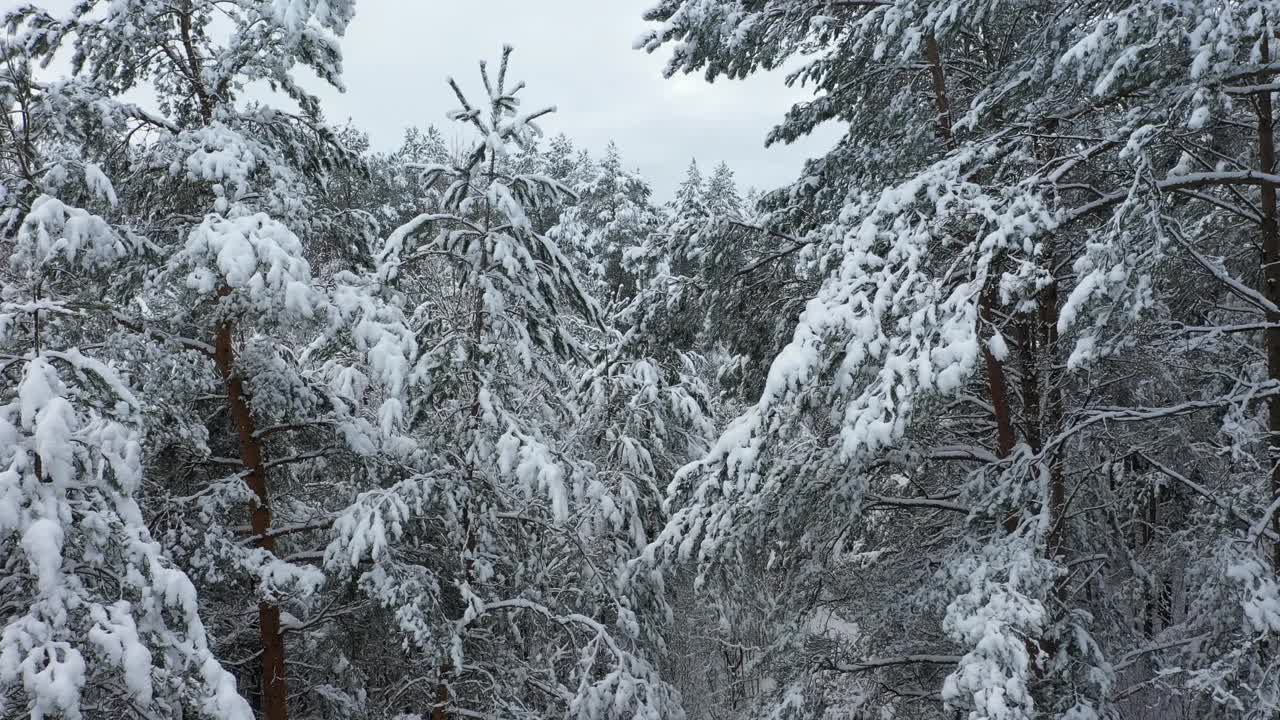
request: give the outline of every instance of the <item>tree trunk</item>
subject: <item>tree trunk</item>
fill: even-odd
[[[234,325],[229,319],[218,324],[215,340],[215,361],[224,382],[230,416],[238,438],[242,464],[247,472],[244,479],[256,498],[250,510],[252,533],[259,538],[257,546],[274,553],[275,539],[270,535],[271,519],[267,475],[264,463],[262,442],[256,435],[256,426],[244,392],[242,379],[235,373]],[[288,710],[284,641],[281,632],[279,607],[265,601],[259,601],[258,608],[262,654],[262,709],[265,720],[287,720]],[[203,60],[200,55],[193,32],[193,3],[188,0],[178,8],[178,28],[186,63],[188,79],[198,102],[202,125],[209,126],[214,118],[216,99],[210,93],[203,80]],[[230,295],[231,289],[223,284],[217,291],[220,299]]]
[[[995,303],[996,286],[990,282],[979,299],[977,336],[985,363],[987,378],[988,394],[996,424],[997,458],[1006,458],[1011,454],[1016,441],[1009,399],[1008,384],[1002,361],[996,358],[983,338],[981,327],[985,324],[994,328],[992,309]],[[1010,511],[1005,520],[1005,530],[1010,533],[1016,532],[1019,522],[1019,513]]]
[[[1277,197],[1275,187],[1264,183],[1261,187],[1261,205],[1262,215],[1261,238],[1264,279],[1263,293],[1271,303],[1280,305],[1280,230],[1277,225]],[[1261,172],[1272,173],[1275,169],[1275,149],[1273,109],[1270,90],[1263,90],[1256,95],[1258,123],[1257,127],[1259,163]],[[1274,396],[1268,401],[1271,457],[1271,494],[1273,503],[1280,498],[1280,397]],[[1266,317],[1268,325],[1265,336],[1268,376],[1272,381],[1280,381],[1280,314],[1270,311]],[[1280,543],[1273,543],[1273,570],[1280,574]],[[1264,34],[1261,45],[1264,62],[1270,61],[1269,38]],[[1280,535],[1280,513],[1274,513],[1271,518],[1273,530]]]
[[[215,362],[223,378],[230,415],[237,434],[242,464],[246,470],[245,481],[256,497],[250,510],[252,533],[259,538],[258,546],[274,554],[275,540],[270,534],[271,518],[267,477],[261,440],[256,435],[256,426],[244,392],[243,381],[235,371],[235,352],[233,342],[234,325],[229,319],[219,323],[215,340]],[[287,720],[288,712],[284,641],[281,632],[279,607],[261,600],[258,609],[262,650],[262,707],[265,720]],[[219,291],[220,298],[230,295],[230,288],[222,286]]]
[[[953,130],[949,98],[947,93],[945,72],[940,55],[940,48],[934,35],[930,33],[925,36],[925,51],[932,78],[935,105],[939,134],[949,149],[953,144]]]
[[[1018,324],[1020,357],[1022,377],[1021,403],[1022,411],[1022,428],[1027,443],[1033,452],[1038,453],[1043,449],[1041,396],[1040,392],[1041,374],[1041,350],[1039,321],[1032,319],[1027,319]]]
[[[1040,330],[1039,342],[1044,365],[1044,408],[1039,428],[1043,438],[1059,431],[1064,410],[1064,403],[1062,385],[1063,375],[1059,368],[1058,339],[1059,303],[1057,278],[1040,291],[1038,315]],[[1052,559],[1064,552],[1066,497],[1065,479],[1061,463],[1056,455],[1061,452],[1060,448],[1043,460],[1049,465],[1049,486],[1050,524],[1052,531],[1048,540],[1048,556]],[[1044,254],[1046,265],[1051,268],[1057,268],[1056,239],[1052,236],[1047,239]],[[1060,586],[1060,593],[1066,589]]]
[[[452,668],[450,661],[447,661],[441,664],[440,671],[440,678],[437,684],[436,692],[435,705],[430,716],[431,720],[447,720],[446,707],[449,701],[449,690],[446,679]]]
[[[989,281],[979,299],[977,335],[987,370],[988,391],[997,427],[997,454],[1001,459],[1009,456],[1015,444],[1015,438],[1008,394],[1008,385],[1002,362],[993,355],[986,343],[982,342],[981,326],[985,324],[994,328],[992,312],[996,299],[996,286]],[[954,136],[944,67],[942,63],[940,48],[934,35],[930,33],[925,37],[925,52],[932,79],[938,132],[948,149],[954,147]],[[1010,512],[1005,521],[1007,531],[1014,532],[1018,524],[1018,515]]]
[[[1008,392],[1008,384],[1004,369],[1003,362],[995,357],[987,343],[982,342],[982,351],[987,370],[989,394],[997,427],[997,455],[1001,458],[1007,458],[1011,453],[1016,441]],[[979,323],[995,328],[992,310],[995,303],[995,284],[989,283],[988,289],[984,291],[979,303]],[[980,343],[982,336],[979,332]]]
[[[185,71],[189,74],[188,80],[198,101],[202,123],[206,127],[212,122],[215,106],[215,100],[210,94],[203,80],[203,61],[196,46],[193,34],[193,3],[188,0],[179,8],[178,19],[179,32],[187,64]]]

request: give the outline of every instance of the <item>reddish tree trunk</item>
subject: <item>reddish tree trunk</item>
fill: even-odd
[[[997,427],[997,455],[1001,458],[1008,457],[1016,443],[1009,401],[1008,385],[1002,362],[995,358],[986,344],[982,342],[982,353],[986,365],[989,397]],[[934,100],[939,135],[949,149],[954,145],[954,137],[950,106],[940,48],[934,35],[928,34],[925,39],[925,53],[932,77]],[[979,300],[978,336],[980,341],[982,336],[980,329],[983,323],[994,327],[992,312],[996,298],[996,287],[991,283],[984,289]],[[1009,513],[1004,524],[1009,532],[1016,530],[1018,522],[1017,513]]]
[[[245,480],[255,497],[251,511],[251,526],[259,547],[274,553],[275,539],[270,535],[271,519],[267,476],[261,439],[256,436],[256,426],[245,396],[242,379],[235,373],[235,352],[233,342],[234,324],[228,320],[220,323],[216,331],[214,359],[224,382],[230,416],[238,438],[242,464],[246,471]],[[284,642],[281,632],[279,607],[261,600],[258,607],[262,652],[262,709],[265,720],[287,720],[288,710]],[[188,0],[178,8],[178,29],[187,66],[188,79],[198,102],[203,126],[211,124],[214,115],[216,99],[205,85],[202,72],[204,63],[199,52],[193,30],[193,4]],[[224,285],[219,288],[219,299],[228,296],[232,290]]]
[[[246,471],[245,480],[255,497],[251,512],[252,534],[261,538],[257,545],[273,553],[276,539],[270,534],[271,518],[267,477],[261,440],[256,435],[256,426],[244,392],[243,381],[235,371],[235,353],[233,341],[234,324],[228,320],[218,325],[215,341],[215,362],[223,378],[231,420],[237,433],[242,463]],[[262,709],[265,720],[287,720],[288,712],[284,641],[281,632],[279,607],[262,600],[259,604],[259,618],[262,649]],[[229,295],[231,290],[224,285],[219,291],[220,298]]]
[[[947,92],[945,71],[941,59],[939,46],[934,35],[930,32],[925,39],[925,48],[926,58],[930,69],[933,86],[935,106],[937,113],[937,121],[940,135],[949,148],[953,143],[953,132],[949,97]]]
[[[996,358],[984,342],[982,350],[987,372],[989,394],[997,427],[997,455],[1003,458],[1010,456],[1016,441],[1008,393],[1008,385],[1002,361]],[[980,305],[979,312],[982,321],[991,325],[990,299],[984,298]]]
[[[982,342],[982,332],[977,333],[986,367],[988,392],[996,425],[997,456],[1003,459],[1010,455],[1015,444],[1015,435],[1009,399],[1007,379],[1002,362],[994,356],[986,342]],[[994,327],[992,311],[995,301],[995,286],[990,284],[979,299],[978,316],[979,329],[983,323]],[[1005,529],[1011,533],[1016,531],[1019,521],[1019,513],[1011,511],[1005,518]]]

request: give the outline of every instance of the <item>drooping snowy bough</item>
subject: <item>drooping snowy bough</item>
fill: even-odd
[[[1273,92],[1275,3],[1074,3],[835,2],[672,0],[648,11],[655,28],[638,45],[673,50],[667,71],[738,77],[799,58],[790,80],[815,84],[815,98],[795,106],[770,139],[786,142],[829,120],[848,124],[847,134],[792,187],[765,198],[762,234],[784,240],[718,283],[722,298],[777,288],[795,315],[761,319],[748,343],[773,347],[763,365],[744,355],[742,385],[754,400],[702,460],[683,469],[672,488],[673,519],[636,568],[689,560],[717,589],[750,567],[787,598],[755,613],[780,621],[754,672],[767,681],[755,699],[780,718],[887,705],[941,717],[1002,718],[1225,714],[1268,718],[1280,700],[1274,645],[1280,480],[1273,448],[1280,424],[1278,304]],[[834,635],[812,628],[817,619],[839,616],[846,629]]]

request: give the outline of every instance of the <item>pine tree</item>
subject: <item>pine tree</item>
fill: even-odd
[[[690,221],[704,216],[707,211],[705,202],[706,194],[706,188],[704,179],[695,159],[690,161],[683,180],[677,188],[674,196],[669,206],[677,222]]]
[[[52,87],[47,102],[56,140],[75,150],[46,172],[57,186],[73,158],[83,158],[88,189],[119,206],[120,222],[95,229],[139,246],[117,274],[115,296],[80,300],[131,337],[116,350],[115,362],[135,366],[134,383],[145,385],[151,414],[148,476],[180,475],[179,482],[140,481],[159,491],[150,508],[168,554],[196,572],[206,624],[241,629],[247,596],[257,607],[257,683],[262,689],[256,700],[265,718],[286,718],[288,710],[285,630],[293,611],[305,615],[325,576],[299,553],[286,560],[287,537],[327,528],[326,503],[290,498],[328,454],[344,454],[354,462],[383,445],[357,404],[354,408],[329,389],[327,374],[366,376],[363,387],[394,395],[406,347],[396,311],[380,306],[363,279],[338,273],[329,288],[316,285],[298,231],[311,236],[332,226],[315,220],[312,188],[323,185],[325,172],[351,157],[319,119],[317,102],[292,82],[289,72],[299,62],[336,85],[339,59],[332,37],[350,20],[350,5],[264,7],[256,3],[185,2],[175,8],[131,1],[98,14],[92,3],[76,7],[68,20],[25,7],[9,17],[19,47],[47,58],[65,44],[74,45],[76,80]],[[264,77],[303,108],[298,116],[235,100],[244,82]],[[77,216],[53,203],[33,204],[26,225],[61,227]],[[161,112],[147,112],[119,98],[145,79],[154,79]],[[379,409],[384,437],[394,423],[394,396]],[[145,136],[148,142],[135,147],[115,139]],[[126,180],[113,184],[103,168],[117,169]],[[238,469],[229,476],[217,468],[229,465]],[[78,234],[87,219],[69,225]]]
[[[725,162],[721,162],[715,169],[711,178],[706,184],[703,202],[708,212],[714,215],[728,217],[736,217],[741,215],[743,210],[743,202],[739,195],[733,172]]]
[[[792,712],[836,698],[850,689],[842,679],[870,673],[883,682],[899,667],[956,667],[942,685],[945,702],[975,707],[975,716],[1029,717],[1040,703],[1056,712],[1095,712],[1107,690],[1077,683],[1071,696],[1055,696],[1043,675],[1089,674],[1103,663],[1085,626],[1053,604],[1061,558],[1058,530],[1062,517],[1056,459],[1014,438],[1005,344],[993,307],[1034,295],[1038,250],[1020,239],[1053,228],[1053,214],[1033,174],[1030,149],[981,126],[991,111],[982,93],[1005,67],[982,66],[993,77],[969,76],[957,86],[947,82],[938,46],[984,16],[981,6],[950,15],[908,12],[902,24],[888,23],[889,7],[858,6],[828,14],[819,9],[770,7],[732,15],[723,3],[694,1],[660,6],[650,16],[663,22],[648,47],[695,35],[709,41],[675,54],[670,68],[738,75],[777,63],[797,43],[831,43],[836,50],[800,71],[827,93],[795,107],[770,140],[790,140],[833,116],[850,122],[850,134],[792,188],[787,214],[768,219],[761,229],[788,241],[786,247],[744,265],[743,276],[791,261],[801,278],[816,269],[821,280],[800,314],[790,341],[773,361],[758,400],[723,436],[706,460],[681,472],[686,502],[659,544],[689,558],[695,546],[704,575],[730,559],[756,557],[802,594],[838,563],[847,541],[883,548],[875,520],[885,512],[941,512],[951,500],[941,474],[926,462],[943,446],[981,447],[953,510],[970,517],[966,530],[941,547],[942,568],[884,567],[899,593],[867,593],[855,621],[886,632],[865,637],[852,658],[822,664],[829,682],[816,685],[804,678],[780,687],[772,699]],[[907,596],[924,624],[905,634],[892,632],[883,611],[865,612],[880,599]],[[943,421],[948,396],[957,408],[973,397],[994,415],[994,431]],[[951,112],[961,98],[974,100],[972,128],[961,141]],[[783,611],[795,625],[829,609],[828,600],[810,595],[815,602]],[[776,634],[772,653],[787,657],[807,632]],[[930,71],[923,88],[892,80],[916,71],[922,57]],[[895,497],[897,477],[908,478],[921,497]],[[931,622],[947,633],[944,642],[927,646]],[[906,524],[896,538],[910,538],[932,527]],[[858,104],[832,101],[841,92],[859,92]],[[736,518],[728,532],[716,519],[728,512]],[[829,526],[824,519],[831,503],[841,503]],[[1063,636],[1082,641],[1067,648],[1056,644]],[[778,545],[798,548],[775,560]],[[1052,655],[1053,668],[1036,663]],[[810,555],[817,546],[836,550]]]
[[[120,204],[115,189],[99,165],[82,155],[73,167],[61,164],[76,156],[53,155],[62,139],[44,129],[58,126],[61,97],[36,86],[21,55],[11,55],[0,95],[20,112],[6,116],[2,184],[7,207],[1,244],[8,262],[0,271],[0,458],[0,557],[4,570],[0,641],[0,713],[78,718],[89,707],[173,715],[197,708],[210,717],[249,720],[253,713],[236,691],[236,679],[217,661],[201,615],[195,586],[148,530],[140,506],[144,468],[142,445],[146,407],[134,393],[116,358],[121,346],[101,302],[118,298],[131,265],[154,250],[147,240],[110,222]]]
[[[425,457],[420,473],[386,490],[367,493],[353,513],[338,522],[339,539],[329,552],[331,568],[343,563],[363,590],[394,611],[409,639],[438,666],[433,716],[446,718],[460,711],[504,714],[567,713],[586,718],[680,715],[677,699],[636,645],[642,630],[630,597],[614,591],[612,548],[593,539],[590,519],[609,506],[607,532],[627,531],[626,504],[613,500],[559,428],[572,410],[556,393],[569,382],[564,370],[586,356],[579,337],[600,322],[600,309],[580,284],[567,257],[529,221],[531,210],[573,198],[567,187],[543,175],[511,174],[517,156],[531,151],[539,131],[535,123],[552,109],[522,113],[517,94],[525,85],[508,80],[509,46],[495,73],[481,64],[485,103],[473,106],[455,82],[450,83],[462,107],[451,115],[479,137],[460,165],[429,168],[428,175],[446,179],[442,212],[423,214],[396,230],[385,243],[380,274],[428,324],[416,331],[430,338],[415,365],[416,391],[407,414]],[[575,651],[560,644],[566,636],[574,639]]]
[[[573,181],[579,169],[580,158],[571,139],[563,133],[559,133],[550,141],[544,153],[545,172],[549,177],[569,186]]]
[[[620,152],[612,141],[592,177],[574,188],[579,200],[561,213],[558,224],[549,232],[572,258],[581,272],[592,279],[594,293],[610,301],[624,302],[635,294],[636,278],[626,270],[624,261],[627,251],[642,244],[647,235],[655,230],[659,222],[659,212],[650,202],[652,191],[646,180],[638,174],[625,170]]]
[[[466,144],[428,125],[384,153],[352,122],[333,129],[297,71],[340,87],[339,39],[354,11],[349,1],[86,0],[61,15],[25,5],[8,13],[0,57],[0,601],[0,715],[443,720],[458,717],[693,718],[1272,718],[1280,707],[1280,470],[1280,278],[1274,137],[1276,0],[1234,2],[910,0],[843,2],[664,0],[648,12],[647,51],[671,50],[667,71],[737,77],[785,66],[813,96],[792,106],[765,142],[789,142],[832,122],[845,134],[785,188],[741,194],[726,162],[705,178],[696,162],[665,206],[611,144],[594,159],[563,134],[545,142],[507,68],[482,66],[483,102],[473,105],[454,82]],[[65,60],[69,77],[44,77]]]
[[[1208,415],[1249,416],[1274,375],[1258,361],[1249,370],[1217,356],[1218,338],[1268,351],[1267,331],[1244,320],[1268,317],[1266,273],[1234,238],[1254,234],[1268,264],[1271,190],[1270,2],[1233,6],[1192,3],[1157,10],[1151,3],[1049,7],[899,3],[827,7],[774,2],[747,9],[714,0],[659,4],[647,49],[676,45],[668,70],[737,76],[779,65],[800,48],[825,48],[792,79],[817,83],[815,98],[794,107],[769,140],[789,141],[831,118],[848,122],[849,134],[787,190],[764,200],[771,212],[759,228],[788,244],[743,266],[744,276],[778,269],[822,284],[787,302],[798,314],[752,408],[733,424],[706,460],[683,471],[684,505],[654,550],[696,558],[705,576],[763,555],[796,595],[814,587],[814,602],[780,610],[794,624],[829,611],[847,612],[864,632],[764,700],[793,714],[828,704],[870,708],[877,684],[899,683],[898,697],[940,685],[943,705],[977,718],[1132,715],[1142,707],[1250,717],[1272,712],[1276,688],[1270,656],[1234,632],[1243,624],[1258,642],[1275,631],[1258,609],[1274,596],[1274,572],[1263,535],[1271,531],[1269,441],[1233,420],[1220,427]],[[928,543],[939,564],[895,562],[896,549]],[[797,631],[771,645],[780,665],[802,650]],[[1213,446],[1232,447],[1230,469],[1218,464]],[[1216,438],[1193,448],[1168,441],[1182,436]],[[1222,492],[1241,499],[1248,511],[1223,503]],[[849,503],[825,520],[829,502]],[[1188,285],[1195,274],[1213,289]]]

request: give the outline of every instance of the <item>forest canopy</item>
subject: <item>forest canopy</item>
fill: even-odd
[[[760,145],[791,142],[834,124],[842,137],[782,188],[740,188],[732,164],[689,165],[671,198],[661,198],[616,144],[594,153],[556,129],[554,79],[524,76],[512,47],[494,48],[474,73],[438,84],[456,107],[439,125],[412,126],[395,148],[375,148],[360,126],[330,122],[312,80],[343,89],[341,40],[357,9],[353,0],[83,0],[61,13],[26,4],[5,13],[0,65],[0,718],[571,720],[1103,720],[1280,717],[1280,239],[1275,136],[1280,0],[658,0],[634,51],[661,54],[668,74],[737,79],[779,69],[809,97],[786,108]]]

